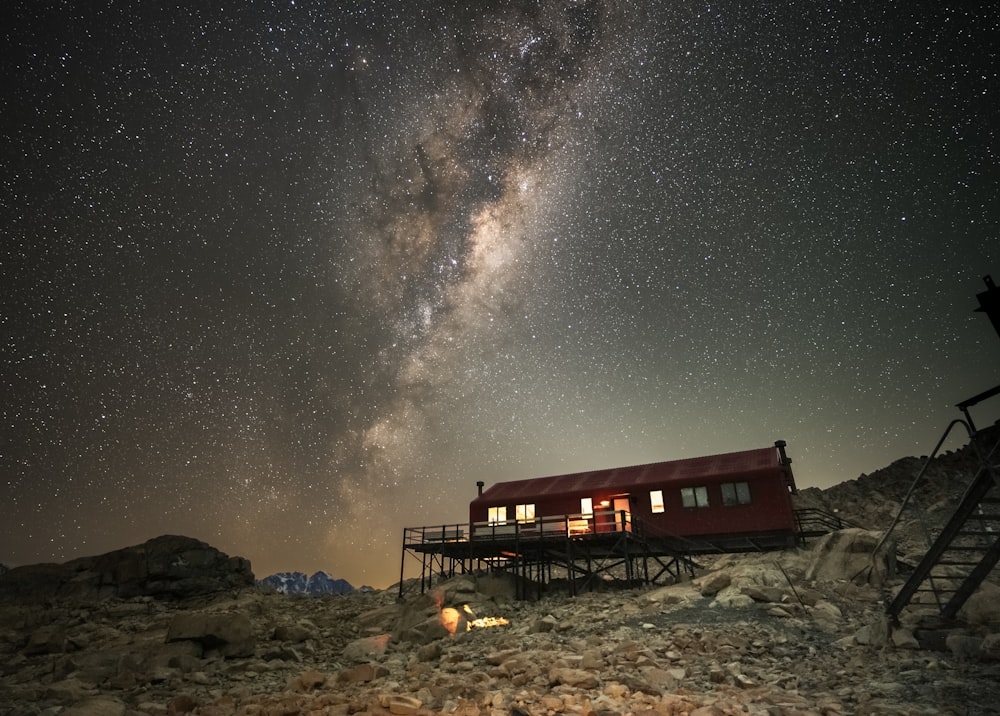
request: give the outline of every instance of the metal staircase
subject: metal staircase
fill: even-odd
[[[981,458],[979,466],[957,507],[909,578],[886,609],[889,615],[897,624],[902,610],[913,602],[936,613],[941,620],[952,622],[969,598],[990,574],[1000,559],[1000,477],[997,443],[984,449],[980,435],[973,434],[971,444],[977,448]]]
[[[901,514],[929,465],[953,428],[960,424],[965,427],[978,463],[971,480],[951,517],[934,537],[925,525],[929,548],[906,582],[887,606],[887,615],[898,625],[901,612],[908,607],[922,608],[924,618],[932,616],[944,622],[954,621],[962,607],[992,572],[1000,560],[1000,429],[977,431],[969,409],[1000,393],[999,385],[956,405],[966,419],[954,420],[948,427],[911,487],[900,509]],[[987,291],[978,295],[982,311],[986,312],[1000,335],[1000,292],[988,275],[985,279]],[[900,519],[898,515],[887,532],[886,539]]]

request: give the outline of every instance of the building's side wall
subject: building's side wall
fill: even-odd
[[[727,534],[747,534],[795,529],[794,507],[781,469],[777,468],[772,471],[763,471],[745,475],[732,475],[720,480],[702,479],[685,485],[675,484],[644,488],[634,494],[633,509],[639,521],[653,534],[688,536]],[[723,504],[722,484],[734,485],[743,482],[749,487],[750,504]],[[708,500],[708,506],[687,507],[683,505],[682,488],[704,487]],[[664,508],[663,513],[652,513],[650,489],[662,489]]]
[[[595,512],[612,509],[599,504],[605,500],[613,506],[615,497],[629,494],[630,511],[637,521],[654,534],[688,536],[769,532],[795,529],[794,511],[783,468],[777,466],[773,469],[744,474],[727,475],[723,478],[702,477],[684,481],[675,480],[661,483],[649,482],[640,486],[617,486],[601,491],[518,498],[519,503],[533,505],[536,518],[580,514],[582,496],[591,498]],[[750,499],[749,504],[724,505],[722,484],[746,483]],[[470,504],[470,523],[487,522],[489,507],[496,505],[486,495]],[[684,507],[682,493],[684,489],[705,488],[698,494],[707,498],[707,506]],[[650,494],[654,490],[661,490],[664,508],[662,513],[653,513]],[[516,504],[500,503],[507,508],[507,522],[514,523]],[[601,524],[593,524],[594,529],[601,530]]]

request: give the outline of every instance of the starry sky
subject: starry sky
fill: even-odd
[[[0,254],[0,562],[16,565],[98,554],[167,533],[188,535],[251,561],[256,574],[317,570],[380,589],[399,579],[402,527],[465,522],[477,480],[496,481],[758,448],[785,438],[800,487],[833,485],[932,448],[961,401],[1000,382],[1000,339],[975,305],[987,273],[1000,280],[1000,56],[1000,13],[994,4],[932,2],[650,3],[587,0],[452,2],[265,0],[235,3],[13,0],[2,4]],[[986,406],[973,416],[986,425],[1000,416]]]

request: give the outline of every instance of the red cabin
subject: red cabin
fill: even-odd
[[[603,532],[640,531],[649,537],[709,539],[762,537],[792,543],[797,529],[792,497],[796,489],[784,441],[778,441],[771,447],[679,460],[498,483],[491,486],[470,503],[472,538],[511,534],[522,536],[553,534],[599,534]]]

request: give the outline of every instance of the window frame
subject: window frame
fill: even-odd
[[[744,506],[752,504],[752,497],[748,481],[737,481],[739,482],[722,483],[720,486],[723,506],[730,507]]]
[[[710,507],[710,503],[707,486],[701,485],[700,486],[684,487],[680,488],[682,505],[688,509],[705,508]]]
[[[663,491],[661,488],[656,490],[650,490],[649,492],[651,512],[654,514],[661,514],[665,512],[665,505]]]
[[[507,506],[494,506],[488,508],[487,524],[495,526],[507,524]]]

